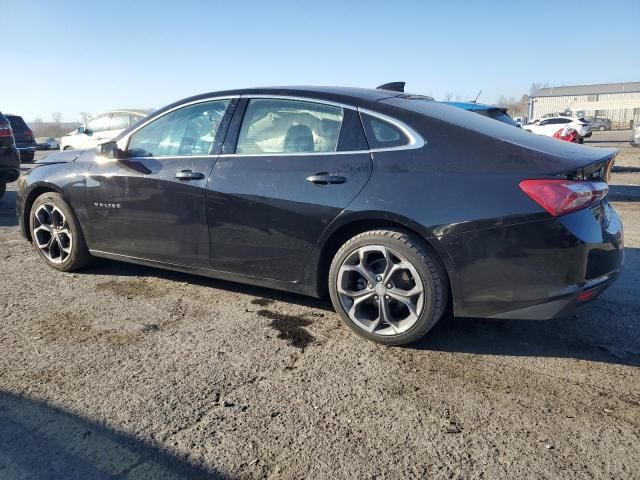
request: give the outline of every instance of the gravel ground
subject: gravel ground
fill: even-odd
[[[640,465],[640,183],[640,149],[623,148],[612,183],[612,199],[625,224],[626,264],[621,280],[572,319],[541,322],[446,318],[421,342],[406,348],[384,347],[364,341],[344,327],[327,302],[252,287],[103,260],[81,273],[63,274],[47,267],[19,235],[14,214],[15,192],[10,191],[0,202],[0,465],[0,478],[283,478],[536,478],[545,479],[638,478]]]

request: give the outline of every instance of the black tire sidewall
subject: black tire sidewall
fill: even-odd
[[[50,203],[56,206],[65,216],[69,225],[73,238],[72,246],[70,255],[61,264],[51,262],[37,246],[34,238],[31,239],[35,249],[48,265],[60,271],[71,271],[80,268],[88,263],[89,256],[82,231],[75,215],[64,199],[62,194],[50,192],[40,195],[34,202],[29,213],[29,225],[30,233],[33,237],[34,223],[34,213],[38,207],[44,203]]]
[[[446,305],[448,289],[448,279],[439,261],[430,251],[424,241],[403,232],[392,232],[401,233],[408,242],[399,239],[391,236],[374,234],[363,237],[358,236],[348,242],[348,247],[339,250],[332,262],[329,274],[329,289],[332,302],[336,310],[344,322],[359,335],[375,342],[388,345],[401,345],[413,342],[425,335],[435,324],[445,311],[442,305]],[[406,258],[416,269],[420,275],[425,293],[424,305],[420,317],[410,329],[398,335],[388,336],[374,334],[367,332],[354,323],[342,306],[337,293],[337,273],[344,260],[356,250],[361,247],[375,244],[387,247],[397,252]],[[427,251],[428,260],[436,270],[435,276],[423,258]]]

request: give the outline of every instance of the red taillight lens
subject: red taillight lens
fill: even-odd
[[[0,124],[0,137],[8,137],[12,136],[12,130],[10,126],[8,125],[6,125]]]
[[[606,183],[602,182],[578,181],[553,179],[544,179],[540,180],[522,180],[519,185],[521,189],[549,213],[555,217],[579,210],[587,207],[605,197],[608,191],[608,187]]]
[[[26,130],[24,133],[27,138],[29,138],[33,137],[33,132],[30,130]]]

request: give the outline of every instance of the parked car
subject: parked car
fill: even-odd
[[[169,105],[95,149],[79,153],[73,161],[38,165],[19,181],[17,208],[21,230],[43,261],[59,271],[82,269],[94,257],[103,257],[317,296],[329,295],[343,322],[363,337],[385,344],[404,344],[424,336],[447,310],[464,317],[542,319],[565,315],[576,306],[595,298],[617,278],[622,266],[623,237],[621,220],[607,200],[607,180],[617,149],[586,147],[531,134],[462,109],[395,91],[331,87],[283,87],[226,91],[195,96]]]
[[[557,132],[567,126],[572,128],[576,131],[580,138],[580,143],[582,143],[584,138],[589,138],[592,134],[589,130],[589,124],[585,119],[572,117],[551,117],[553,118],[540,119],[533,123],[528,124],[522,127],[525,130],[540,135],[553,137]]]
[[[640,146],[640,125],[635,127],[634,127],[630,141],[631,146]]]
[[[10,122],[14,137],[16,146],[20,153],[20,158],[21,162],[32,162],[34,158],[36,148],[36,144],[33,133],[21,116],[9,114],[6,114],[6,117]]]
[[[20,156],[15,144],[15,141],[11,125],[7,117],[0,112],[0,198],[6,193],[6,184],[14,181],[18,178],[20,171]]]
[[[443,102],[449,105],[467,110],[502,122],[519,128],[522,126],[507,114],[508,109],[484,104],[480,104],[473,102]]]
[[[36,140],[36,150],[44,150],[59,149],[59,142],[52,137],[37,137]]]
[[[95,117],[74,131],[69,133],[60,139],[60,150],[81,150],[95,148],[98,144],[109,141],[117,136],[123,131],[141,120],[150,113],[150,110],[138,109],[133,110],[116,110],[103,113]]]
[[[589,123],[589,130],[592,131],[596,130],[603,131],[612,129],[612,123],[610,119],[602,117],[589,117],[585,118]]]

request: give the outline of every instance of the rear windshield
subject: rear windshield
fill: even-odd
[[[498,109],[489,109],[487,110],[472,110],[476,113],[513,126],[518,126],[518,123],[516,122],[507,114]]]
[[[28,130],[28,128],[26,124],[22,118],[18,116],[8,115],[7,116],[7,117],[11,125],[13,131],[16,132],[22,132],[26,130]]]

